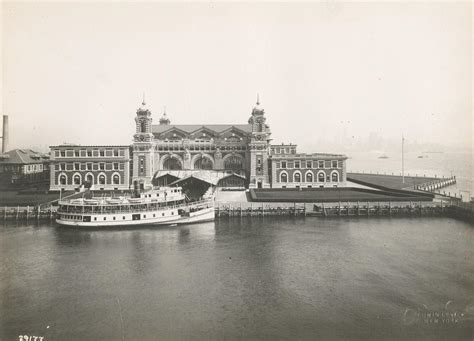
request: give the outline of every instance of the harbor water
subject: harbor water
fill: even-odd
[[[251,218],[224,218],[208,223],[185,226],[104,230],[83,230],[52,225],[16,225],[12,223],[0,227],[0,340],[19,340],[19,335],[34,335],[49,340],[93,340],[300,339],[343,340],[352,339],[393,340],[472,339],[474,315],[474,227],[464,222],[446,218],[357,218],[324,219],[312,217],[255,217]]]

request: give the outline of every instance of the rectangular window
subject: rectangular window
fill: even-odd
[[[74,170],[80,170],[80,164],[78,163],[74,163]]]
[[[92,163],[87,163],[86,166],[87,171],[88,170],[92,170]]]
[[[332,163],[332,168],[337,168],[338,167],[338,163],[337,160],[333,160]]]
[[[56,158],[57,157],[60,157],[60,153],[57,149],[54,154]]]
[[[287,165],[287,168],[292,169],[294,167],[294,163],[289,161]]]
[[[87,154],[86,155],[86,150],[80,150],[80,155],[81,157],[85,157]]]
[[[295,168],[299,169],[300,167],[300,161],[295,161],[294,164],[294,168]]]
[[[118,157],[119,155],[119,151],[116,149],[114,149],[113,153],[114,157]]]
[[[119,163],[113,163],[113,169],[115,170],[119,170]]]
[[[312,161],[306,161],[306,168],[312,168]]]
[[[105,154],[104,150],[100,150],[99,153],[100,157],[104,157],[105,155]]]
[[[80,157],[80,155],[79,150],[75,150],[74,152],[74,156],[76,157]]]
[[[285,161],[281,161],[281,167],[282,169],[286,169],[287,167],[287,162]]]
[[[92,150],[87,150],[87,157],[92,157]]]
[[[325,162],[325,168],[330,168],[331,166],[331,161],[327,160]]]
[[[62,171],[66,170],[66,164],[65,163],[61,163],[60,166],[60,170],[64,170]]]
[[[99,165],[99,169],[101,170],[105,170],[105,164],[104,163],[100,163]]]
[[[61,157],[65,157],[66,155],[64,150],[62,150],[61,149],[60,154]]]
[[[322,160],[318,161],[318,168],[324,168],[324,162],[325,161]]]

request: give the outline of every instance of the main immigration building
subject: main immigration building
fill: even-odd
[[[67,145],[51,146],[50,190],[66,190],[77,189],[84,183],[93,184],[94,190],[126,190],[134,188],[147,189],[154,185],[160,186],[180,183],[188,179],[196,179],[218,187],[261,188],[296,188],[333,187],[346,186],[346,156],[337,154],[310,153],[297,153],[295,144],[271,144],[271,131],[266,119],[265,111],[257,100],[247,124],[216,124],[208,125],[172,124],[165,112],[159,120],[159,124],[153,124],[153,115],[144,101],[136,113],[135,122],[136,129],[131,146],[99,146]]]

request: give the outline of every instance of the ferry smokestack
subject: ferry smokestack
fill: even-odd
[[[8,115],[3,115],[3,124],[2,143],[2,153],[4,153],[8,151],[9,136],[8,135]]]

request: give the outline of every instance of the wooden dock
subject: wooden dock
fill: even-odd
[[[404,217],[445,216],[460,219],[474,223],[474,202],[467,203],[456,200],[437,200],[432,202],[420,201],[400,202],[350,202],[286,203],[225,202],[217,202],[215,208],[216,218],[255,216],[289,216],[338,217]],[[56,219],[56,206],[50,205],[46,206],[30,206],[0,207],[0,219],[5,222],[12,221],[24,221],[28,222],[41,221],[52,221]]]
[[[270,216],[304,216],[327,217],[386,217],[407,216],[412,217],[435,216],[449,216],[455,218],[463,218],[473,222],[473,204],[450,200],[438,200],[440,201],[426,202],[422,201],[416,202],[339,202],[317,203],[260,203],[240,202],[218,203],[216,206],[216,217]]]

